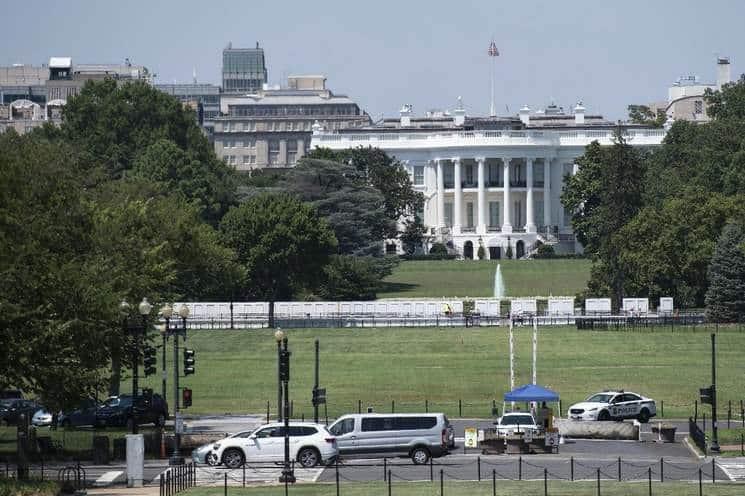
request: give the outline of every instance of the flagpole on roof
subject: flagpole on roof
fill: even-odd
[[[496,114],[494,98],[494,83],[495,63],[495,59],[499,54],[498,50],[495,43],[493,38],[488,49],[488,54],[491,59],[491,69],[490,73],[491,87],[490,110],[490,116],[495,118]]]

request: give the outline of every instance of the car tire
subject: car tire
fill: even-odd
[[[312,468],[319,464],[321,459],[320,454],[316,448],[309,447],[305,447],[298,452],[297,459],[300,464],[303,468]]]
[[[211,452],[206,455],[205,460],[206,464],[210,466],[216,466],[220,463],[219,462],[217,458],[217,455],[212,452]]]
[[[640,412],[638,416],[638,421],[641,423],[648,423],[650,418],[650,414],[648,410],[649,409],[643,408]]]
[[[418,446],[411,450],[410,456],[414,464],[421,465],[425,464],[429,461],[430,457],[430,452],[426,447]]]
[[[611,418],[609,412],[606,410],[602,410],[598,415],[598,420],[601,421],[607,421],[611,420]]]
[[[235,469],[241,467],[244,463],[244,454],[241,449],[235,448],[229,448],[224,451],[222,457],[222,462],[227,468],[231,469]]]

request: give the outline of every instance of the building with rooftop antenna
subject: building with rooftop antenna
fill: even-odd
[[[224,93],[249,93],[261,90],[263,86],[268,80],[264,52],[257,41],[255,48],[234,48],[231,41],[223,51],[222,70],[222,89]]]

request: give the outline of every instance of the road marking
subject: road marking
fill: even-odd
[[[717,463],[717,465],[725,474],[731,481],[745,481],[745,463],[723,462],[720,459]]]
[[[113,484],[117,478],[124,475],[124,471],[107,471],[98,477],[92,484],[96,487],[106,487]]]

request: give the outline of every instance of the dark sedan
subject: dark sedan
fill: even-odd
[[[57,420],[58,425],[65,428],[84,426],[92,426],[96,424],[96,414],[99,407],[98,403],[93,400],[89,400],[80,405],[80,407],[74,410],[60,413],[60,414]]]
[[[138,425],[152,423],[157,427],[164,426],[168,413],[167,404],[159,394],[153,394],[152,397],[138,396],[133,405],[132,395],[122,395],[109,397],[96,412],[96,426],[117,426],[131,429],[135,421]]]

